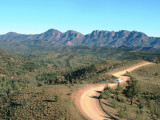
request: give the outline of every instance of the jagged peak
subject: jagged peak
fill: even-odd
[[[129,32],[133,34],[137,33],[139,35],[146,37],[148,37],[148,35],[144,34],[146,33],[135,31],[136,30]]]
[[[130,33],[130,31],[126,30],[121,30],[118,32],[125,33]]]
[[[92,34],[93,33],[99,33],[101,31],[99,30],[93,30]]]

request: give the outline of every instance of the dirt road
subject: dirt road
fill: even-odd
[[[101,91],[102,91],[106,85],[107,84],[97,84],[95,85],[88,85],[83,88],[80,89],[75,95],[75,103],[77,108],[84,117],[90,120],[101,120],[110,119],[110,118],[102,109],[99,104],[98,97],[100,93],[98,92]],[[112,74],[113,76],[122,78],[124,80],[120,83],[123,84],[129,79],[128,78],[127,76],[121,76],[126,73],[126,71],[130,72],[136,69],[146,65],[152,64],[153,63],[145,62],[146,61],[139,63],[136,65],[132,66],[127,69],[123,70],[113,73]],[[111,87],[113,87],[117,85],[116,83],[109,83],[108,85]]]

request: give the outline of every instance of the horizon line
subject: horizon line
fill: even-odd
[[[132,32],[139,32],[144,34],[148,36],[149,37],[158,37],[159,39],[160,35],[159,37],[157,36],[150,36],[145,33],[145,32],[134,30],[129,31],[131,30],[124,30],[124,29],[116,31],[112,30],[113,31],[103,30],[98,30],[100,29],[92,30],[90,33],[84,34],[78,31],[74,30],[68,30],[64,32],[61,31],[57,29],[52,28],[50,29],[49,29],[43,32],[39,33],[24,33],[16,32],[12,31],[4,33],[5,34],[0,34],[1,35],[5,35],[9,33],[14,33],[24,35],[32,35],[41,34],[46,32],[50,30],[54,30],[58,31],[62,33],[65,33],[69,31],[74,31],[81,34],[85,36],[86,35],[90,34],[95,31],[102,31],[115,32],[125,31]]]

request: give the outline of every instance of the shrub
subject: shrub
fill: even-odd
[[[114,90],[112,89],[108,86],[104,88],[105,93],[107,91],[109,91],[110,93],[114,93]]]
[[[56,93],[56,95],[54,95],[55,102],[58,102],[59,101],[59,97]]]
[[[42,86],[42,83],[38,83],[37,86],[40,87]]]
[[[142,115],[143,114],[143,110],[138,108],[136,111],[136,115]]]
[[[157,71],[155,74],[155,76],[158,76],[159,75]]]
[[[140,98],[139,96],[137,101],[139,102],[139,107],[140,109],[144,108],[145,104],[145,100],[141,97]]]
[[[56,119],[59,120],[65,120],[65,118],[59,118],[61,119]]]
[[[126,108],[123,107],[122,106],[118,112],[118,116],[121,118],[125,118],[127,114],[126,112]]]
[[[13,89],[12,91],[11,87],[10,87],[6,90],[5,91],[7,95],[8,96],[13,93]]]
[[[123,99],[119,97],[116,98],[118,102],[124,102],[124,99]]]
[[[111,103],[113,108],[117,109],[116,108],[118,107],[118,103],[114,98]]]
[[[160,117],[160,109],[157,105],[152,103],[150,108],[151,114],[155,114],[159,119]]]
[[[110,92],[106,91],[104,93],[104,91],[100,94],[99,99],[103,99],[102,98],[104,99],[109,98],[111,97]]]
[[[64,76],[57,76],[55,80],[55,83],[62,84],[66,83],[66,80]]]
[[[12,87],[13,90],[19,90],[20,88],[17,82],[13,82]]]
[[[116,97],[119,102],[120,100],[119,95],[122,89],[122,87],[121,87],[119,82],[118,81],[117,88],[115,90]]]

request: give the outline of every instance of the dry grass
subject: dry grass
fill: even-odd
[[[15,120],[15,119],[22,120],[26,119],[39,120],[45,119],[46,120],[57,120],[61,119],[70,120],[79,120],[83,119],[75,107],[74,102],[71,97],[72,92],[76,91],[80,85],[69,86],[69,85],[47,85],[45,86],[32,88],[28,88],[20,91],[9,96],[8,97],[0,98],[0,105],[2,104],[4,105],[3,109],[0,109],[0,117],[4,119],[10,119],[8,118]],[[139,61],[130,61],[122,63],[118,61],[107,61],[103,63],[96,64],[96,69],[102,72],[100,72],[96,75],[88,80],[88,81],[99,82],[104,80],[105,81],[109,79],[116,79],[114,78],[109,78],[113,76],[106,76],[106,73],[110,73],[110,72],[119,70],[127,68],[127,67],[137,63]],[[127,102],[118,104],[118,106],[119,106],[117,110],[112,107],[112,104],[107,101],[103,101],[102,105],[103,105],[104,109],[111,111],[115,114],[115,117],[118,113],[118,110],[120,110],[120,106],[124,106],[127,105],[128,111],[129,109],[128,113],[132,112],[132,114],[126,114],[131,118],[136,118],[135,116],[136,108],[131,108],[130,103],[125,97],[121,96]],[[139,76],[147,72],[138,69],[132,73],[129,74],[137,75],[137,77],[142,77],[144,76]],[[55,99],[55,95],[59,95],[59,99],[56,103]],[[109,67],[112,66],[112,69],[104,69],[108,67]],[[105,104],[110,104],[110,106],[106,106]],[[155,71],[150,75],[154,75]],[[118,66],[113,66],[118,63]],[[159,76],[156,76],[158,81]],[[157,70],[160,66],[156,68]],[[146,69],[150,69],[152,68],[148,68]]]
[[[0,118],[4,119],[21,120],[27,119],[38,120],[57,120],[61,119],[70,120],[78,120],[82,119],[75,107],[70,95],[78,86],[74,87],[75,86],[55,85],[53,86],[47,86],[34,88],[22,90],[20,92],[13,94],[15,95],[10,96],[7,98],[2,98],[0,102],[4,105],[3,109],[0,109]],[[59,97],[57,103],[55,100],[55,95],[58,95]]]
[[[148,91],[153,92],[159,94],[160,94],[160,64],[154,64],[140,68],[136,70],[129,74],[132,76],[133,76],[139,80],[139,84],[140,84],[142,90],[144,91]]]
[[[113,116],[118,119],[127,120],[125,119],[138,120],[136,119],[142,120],[159,119],[156,115],[151,113],[151,108],[149,108],[147,104],[148,104],[146,100],[145,102],[145,99],[142,99],[142,100],[145,104],[143,108],[144,109],[139,109],[139,102],[135,100],[133,106],[130,105],[130,100],[125,97],[121,92],[119,96],[123,101],[122,102],[114,101],[115,97],[116,96],[112,96],[112,97],[105,100],[106,99],[101,99],[100,101],[101,105],[106,112],[108,113],[108,112]],[[160,64],[153,64],[151,65],[142,67],[128,74],[131,76],[135,77],[139,82],[140,87],[142,92],[146,92],[147,91],[153,95],[159,95],[160,93]],[[156,101],[152,100],[151,99],[151,104],[152,102],[154,103]],[[125,86],[124,84],[123,89]],[[156,103],[157,105],[159,104],[157,103]],[[121,114],[122,116],[119,115]]]
[[[113,72],[114,72],[128,68],[130,66],[132,66],[142,61],[138,60],[130,61],[122,61],[124,62],[120,61],[110,60],[106,60],[106,61],[99,63],[95,65],[97,71],[95,75],[93,75],[93,77],[87,79],[87,82],[96,83],[109,81],[110,82],[114,81],[116,78],[110,74]]]

